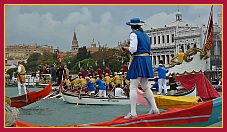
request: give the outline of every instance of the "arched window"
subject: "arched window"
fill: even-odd
[[[184,46],[182,44],[181,48],[184,53]]]
[[[190,45],[188,43],[187,48],[187,50],[190,49]]]
[[[197,48],[196,44],[195,43],[193,47],[196,48]]]

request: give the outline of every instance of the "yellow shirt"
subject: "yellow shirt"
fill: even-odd
[[[85,80],[87,79],[82,78],[80,79],[81,83],[82,86],[86,86],[87,81]]]
[[[96,83],[96,79],[94,78],[89,79],[91,80],[94,85]]]
[[[105,80],[105,84],[109,85],[111,80],[110,77],[111,76],[106,76],[104,82]]]
[[[126,79],[125,81],[126,85],[129,85],[130,81]]]
[[[72,83],[73,85],[77,87],[78,86],[80,86],[80,80],[81,79],[77,78],[73,80]]]
[[[21,70],[18,74],[18,82],[25,83],[25,71],[26,73],[25,68],[22,64],[19,64],[19,66],[21,69]]]
[[[114,79],[115,77],[115,84],[121,84],[120,76],[119,75],[115,75]]]
[[[66,86],[70,86],[71,84],[70,80],[69,79],[65,79],[66,85]]]

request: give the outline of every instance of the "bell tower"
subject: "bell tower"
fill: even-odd
[[[73,52],[79,53],[78,52],[78,47],[79,49],[78,43],[77,36],[76,38],[76,33],[74,32],[72,41],[71,50]]]
[[[178,8],[178,12],[176,14],[176,21],[182,21],[182,15],[180,11],[179,10]]]

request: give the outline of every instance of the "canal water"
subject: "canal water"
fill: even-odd
[[[123,116],[127,114],[130,110],[130,105],[82,105],[70,104],[66,102],[65,102],[61,99],[54,98],[50,99],[42,99],[34,103],[19,109],[20,113],[19,116],[19,120],[29,122],[33,124],[44,126],[60,126],[76,124],[85,124],[92,123],[109,121],[114,119],[119,116]],[[11,97],[17,96],[18,90],[17,92],[17,87],[6,87],[5,92],[6,96]],[[138,115],[147,113],[149,109],[148,106],[137,105],[137,113]],[[28,88],[29,91],[37,91],[41,90],[41,88]],[[215,124],[213,125],[219,127],[223,124],[220,122]]]
[[[19,120],[29,122],[35,124],[49,126],[58,126],[74,124],[85,124],[99,122],[109,121],[115,119],[116,117],[126,115],[130,110],[130,105],[82,105],[70,104],[66,102],[65,102],[61,99],[53,98],[51,99],[42,99],[34,103],[19,109],[20,113],[19,118]],[[17,87],[6,87],[6,96],[10,97],[17,96],[18,90],[17,92]],[[137,106],[137,113],[139,114],[143,114],[147,113],[149,109],[148,106]],[[27,90],[31,91],[42,90],[39,88],[30,88]]]

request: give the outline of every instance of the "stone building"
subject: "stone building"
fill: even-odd
[[[170,61],[179,51],[179,49],[182,49],[184,53],[185,52],[189,49],[194,47],[195,48],[201,48],[203,47],[206,30],[206,26],[204,25],[203,24],[200,28],[198,25],[188,23],[183,21],[183,18],[181,13],[178,9],[178,11],[175,16],[176,17],[175,21],[163,27],[154,29],[146,30],[145,32],[150,36],[151,42],[151,55],[153,63],[153,65],[158,65],[160,60],[163,60],[166,66],[167,66],[171,63]],[[218,41],[218,43],[219,47],[216,47],[218,51],[220,51],[221,45],[221,38],[216,36],[221,33],[221,29],[220,25],[216,24],[214,24],[214,31],[215,39],[214,37],[215,42]],[[211,68],[212,62],[213,61],[209,61],[208,67]],[[213,48],[211,52],[211,60],[212,58],[213,52],[212,52],[215,48]],[[219,58],[221,58],[221,54],[219,54]],[[218,17],[221,17],[220,13]],[[219,64],[221,63],[219,60]],[[215,47],[215,43],[214,46]]]
[[[28,59],[31,54],[36,53],[40,53],[42,54],[44,52],[52,52],[53,54],[53,46],[43,45],[39,45],[36,43],[34,44],[27,44],[29,45],[23,44],[7,45],[5,51],[5,56],[8,60],[13,59],[20,60],[24,60]]]

